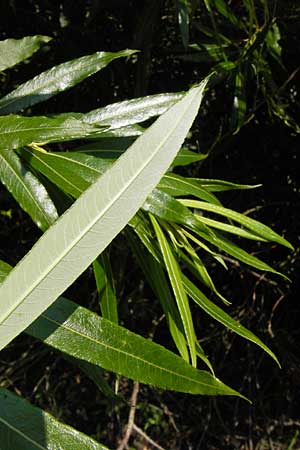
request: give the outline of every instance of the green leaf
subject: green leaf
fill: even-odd
[[[231,117],[231,127],[234,132],[234,134],[237,133],[244,124],[247,110],[246,95],[246,90],[245,79],[244,75],[241,70],[237,70],[235,77],[235,82],[233,103],[233,107]]]
[[[93,262],[93,269],[99,296],[99,300],[102,316],[107,319],[117,324],[118,322],[118,317],[117,300],[116,296],[114,279],[108,253],[109,252],[105,251]]]
[[[14,197],[22,208],[30,215],[32,219],[42,230],[46,230],[50,225],[54,223],[58,216],[55,206],[42,183],[32,174],[13,151],[0,149],[0,181],[4,184]]]
[[[183,275],[183,284],[186,291],[189,297],[193,299],[206,313],[216,320],[221,323],[225,326],[244,338],[254,343],[260,347],[267,353],[280,365],[276,357],[272,351],[257,337],[250,331],[226,313],[219,307],[212,302],[190,281],[187,277]]]
[[[182,359],[163,347],[137,335],[113,323],[66,299],[60,298],[35,322],[31,325],[27,332],[53,347],[59,349],[63,345],[69,348],[69,352],[78,355],[86,361],[96,364],[106,369],[130,378],[165,389],[176,390],[187,393],[217,395],[217,394],[238,395],[238,394],[204,371],[196,370]]]
[[[94,142],[77,147],[72,150],[75,152],[83,152],[93,156],[101,158],[116,159],[135,141],[135,137],[130,136],[118,137],[105,138],[102,133],[99,137],[100,139]],[[202,154],[191,151],[184,147],[182,147],[179,151],[172,164],[172,167],[188,165],[195,162],[201,161],[207,158],[208,154]]]
[[[198,111],[207,81],[205,80],[197,87],[192,89],[178,102],[156,121],[104,175],[99,178],[44,235],[9,275],[0,288],[0,299],[5,298],[5,303],[2,307],[0,317],[0,349],[6,345],[52,304],[55,300],[95,259],[136,213],[169,166],[180,147]]]
[[[161,191],[156,188],[149,194],[146,200],[143,205],[143,210],[151,213],[155,215],[168,222],[172,222],[184,225],[196,232],[200,231],[208,234],[212,234],[211,230],[199,221],[195,215],[186,207],[180,202],[165,192]]]
[[[150,217],[159,245],[168,274],[183,324],[186,337],[189,346],[192,365],[195,367],[197,363],[196,358],[196,349],[195,345],[196,339],[192,317],[187,297],[181,281],[181,271],[178,263],[161,228],[154,216],[150,215]]]
[[[133,333],[64,298],[61,297],[43,313],[30,327],[26,329],[26,333],[40,340],[55,349],[62,351],[68,355],[80,359],[84,362],[95,365],[133,379],[165,389],[176,390],[187,393],[215,395],[241,395],[225,385],[205,371],[200,371],[193,368],[182,359],[163,347]],[[4,275],[7,276],[7,265],[4,265]],[[0,279],[1,277],[1,263],[0,265]]]
[[[286,240],[276,233],[270,228],[260,222],[259,222],[240,213],[238,213],[230,209],[222,207],[222,206],[204,202],[193,200],[180,200],[180,202],[186,206],[194,208],[201,210],[207,211],[224,216],[237,222],[254,233],[266,240],[275,242],[288,248],[293,249],[292,245]],[[199,216],[199,220],[201,220],[201,216]]]
[[[82,115],[82,120],[89,123],[101,125],[109,125],[111,129],[119,128],[142,122],[152,117],[158,116],[162,114],[179,100],[183,98],[183,94],[175,93],[164,93],[162,94],[152,95],[116,103],[89,112],[89,113]]]
[[[153,257],[151,253],[147,253],[142,245],[129,233],[127,233],[127,238],[136,258],[137,258],[140,267],[141,267],[146,278],[153,291],[159,300],[163,309],[170,331],[176,346],[183,359],[188,361],[189,359],[182,321],[172,295],[163,269],[159,262]]]
[[[41,45],[48,42],[53,38],[45,36],[38,35],[34,36],[28,36],[21,39],[7,39],[3,41],[0,41],[0,71],[4,71],[8,68],[12,67],[28,58],[39,49]]]
[[[0,117],[0,124],[1,144],[2,148],[9,150],[17,148],[34,143],[47,143],[72,140],[82,138],[100,131],[98,130],[100,129],[72,118],[51,118],[43,116],[27,117],[12,115],[8,116]]]
[[[252,189],[260,187],[262,185],[245,185],[237,184],[230,182],[222,180],[197,178],[195,179],[191,178],[191,180],[193,180],[197,183],[203,188],[209,191],[210,192],[221,192],[231,190],[235,190]]]
[[[191,11],[192,8],[190,0],[177,0],[176,3],[177,3],[178,19],[179,24],[181,33],[182,41],[185,48],[187,48],[189,41],[189,18]]]
[[[171,173],[167,173],[159,183],[158,188],[161,189],[168,194],[175,197],[185,195],[192,195],[206,201],[211,203],[221,205],[218,199],[206,189],[202,188],[200,184],[195,180],[185,177]]]
[[[105,67],[111,62],[117,58],[130,56],[136,52],[135,50],[124,50],[116,53],[104,52],[100,52],[72,60],[54,67],[40,74],[32,79],[21,85],[16,89],[8,94],[0,100],[0,114],[14,113],[28,107],[46,100],[57,94],[70,88]]]
[[[83,153],[67,152],[51,153],[38,150],[34,148],[30,149],[21,148],[17,151],[20,155],[31,167],[44,175],[64,192],[71,195],[75,198],[77,198],[112,165],[113,160],[96,158]]]
[[[71,427],[60,422],[48,413],[32,405],[18,396],[3,388],[0,388],[0,422],[1,448],[7,450],[43,450],[64,449],[81,450],[85,448],[91,450],[105,450],[105,447],[91,438]]]

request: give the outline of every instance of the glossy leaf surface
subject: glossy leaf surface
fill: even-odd
[[[51,118],[43,116],[26,117],[15,115],[6,116],[0,117],[0,124],[1,144],[2,148],[9,150],[17,148],[34,143],[49,143],[82,138],[99,131],[100,129],[72,118]]]
[[[7,344],[53,303],[58,296],[72,283],[105,248],[135,214],[171,163],[182,143],[198,111],[206,81],[203,81],[199,87],[191,89],[182,100],[178,102],[156,121],[104,175],[88,189],[56,223],[50,228],[10,274],[0,288],[0,299],[5,298],[5,304],[2,308],[0,318],[0,349]]]
[[[12,67],[28,58],[39,49],[41,45],[50,41],[52,39],[46,36],[37,35],[35,36],[28,36],[21,39],[7,39],[0,42],[0,71],[3,71],[8,68]]]
[[[45,231],[58,217],[58,216],[55,206],[42,183],[28,169],[14,152],[10,150],[6,150],[0,149],[0,180],[12,194],[19,204],[31,217],[38,227]]]
[[[162,114],[184,96],[183,94],[169,93],[165,94],[160,94],[148,96],[116,103],[92,111],[82,116],[82,120],[83,120],[89,123],[109,125],[112,128],[119,128],[142,122],[152,117],[158,116]]]
[[[80,359],[83,363],[92,364],[131,378],[166,389],[198,394],[225,395],[240,395],[206,372],[197,370],[192,367],[180,358],[163,347],[137,335],[105,319],[67,299],[61,297],[30,326],[26,329],[26,333],[40,340],[46,344],[65,353],[69,356]],[[0,261],[0,280],[5,278],[11,269],[9,265]],[[82,368],[87,372],[86,367]]]
[[[0,388],[0,431],[1,439],[0,448],[4,450],[56,450],[60,449],[69,450],[81,450],[85,449],[94,450],[105,450],[105,447],[91,438],[69,426],[60,422],[48,413],[34,406],[6,389]]]
[[[14,113],[40,102],[44,101],[57,94],[70,88],[91,75],[102,69],[115,59],[132,55],[136,51],[130,50],[126,50],[115,53],[105,52],[98,52],[94,54],[82,57],[56,66],[44,72],[23,84],[0,100],[0,114]]]

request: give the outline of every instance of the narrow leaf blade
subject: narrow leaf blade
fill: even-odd
[[[136,51],[132,50],[124,50],[116,53],[104,52],[100,52],[72,60],[54,67],[44,72],[20,86],[15,90],[8,94],[0,100],[0,114],[6,114],[18,112],[23,109],[46,100],[59,93],[68,89],[105,67],[115,59],[132,55]]]
[[[206,79],[199,87],[191,89],[182,100],[178,102],[156,121],[104,175],[87,190],[57,222],[44,234],[33,248],[10,274],[0,288],[0,296],[2,307],[0,318],[0,348],[2,348],[23,330],[47,308],[88,266],[106,247],[135,214],[171,163],[182,143],[198,111],[206,84]]]
[[[28,169],[21,161],[15,153],[10,150],[6,150],[0,149],[0,180],[7,188],[18,202],[21,207],[29,214],[38,227],[45,231],[50,225],[54,223],[58,216],[55,206],[42,183]]]

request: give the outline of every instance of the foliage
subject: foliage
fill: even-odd
[[[213,63],[210,70],[212,75],[185,94],[159,94],[116,103],[87,113],[66,113],[44,116],[32,115],[32,107],[69,88],[102,68],[115,59],[133,55],[134,51],[129,50],[113,53],[100,52],[62,64],[38,75],[4,96],[0,101],[0,126],[1,132],[0,173],[1,181],[44,234],[34,247],[6,278],[11,269],[4,261],[0,267],[3,280],[0,293],[6,304],[1,310],[0,342],[2,348],[23,330],[76,362],[91,377],[95,366],[159,387],[184,392],[213,395],[242,395],[222,383],[215,377],[212,365],[197,339],[190,300],[194,301],[204,312],[242,337],[257,344],[277,361],[272,351],[256,336],[207,297],[208,292],[225,305],[229,303],[216,287],[206,262],[208,257],[226,269],[226,254],[256,269],[278,274],[271,266],[244,250],[239,238],[232,242],[230,235],[260,242],[272,242],[292,248],[286,240],[263,224],[223,206],[217,192],[252,188],[223,181],[182,176],[173,173],[173,167],[205,158],[181,145],[196,115],[206,87],[209,96],[218,82],[234,82],[234,97],[230,132],[238,132],[256,108],[254,104],[247,110],[244,99],[248,80],[253,70],[263,74],[257,85],[269,103],[271,112],[281,117],[297,131],[297,126],[274,99],[274,90],[270,96],[264,85],[270,70],[264,58],[267,50],[280,64],[279,32],[274,21],[260,30],[253,10],[248,11],[254,22],[248,30],[222,2],[207,2],[205,7],[212,22],[213,30],[205,30],[205,34],[217,43],[203,44]],[[161,304],[169,330],[180,357],[118,325],[118,303],[113,278],[109,251],[100,254],[128,223],[123,233],[139,266]],[[47,437],[44,448],[51,448],[57,438],[49,433],[43,435],[43,427],[53,419],[3,392],[1,403],[13,409],[10,418],[0,416],[7,438],[14,441],[15,448],[24,448],[25,440],[34,439],[26,431],[20,444],[18,431],[13,428],[15,413],[21,409],[32,421],[31,414],[38,414],[41,422],[36,442]],[[92,262],[102,317],[60,296]],[[37,37],[3,41],[1,46],[14,47],[16,54],[14,61],[2,59],[3,70],[29,57],[28,42],[32,39],[31,55],[41,45],[50,41],[47,37]],[[216,27],[215,11],[248,36],[242,49],[236,43],[234,47]],[[187,48],[189,15],[196,12],[192,2],[177,2],[183,42]],[[104,448],[57,422],[59,434],[71,433],[74,440],[73,449],[85,438],[90,448]],[[185,52],[182,59],[202,58],[202,48],[194,44],[191,56]],[[198,357],[210,371],[196,369]],[[146,121],[160,115],[152,126]],[[111,392],[104,379],[101,387]],[[228,60],[227,52],[234,55],[233,62]],[[259,68],[250,66],[255,61]]]

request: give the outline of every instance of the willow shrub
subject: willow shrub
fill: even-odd
[[[235,236],[265,243],[272,242],[291,248],[288,242],[265,225],[223,206],[217,195],[219,191],[252,188],[219,180],[183,177],[175,174],[172,168],[201,160],[205,155],[193,152],[183,145],[186,136],[196,117],[206,91],[210,90],[211,76],[204,79],[186,93],[154,95],[116,103],[84,114],[71,112],[53,116],[31,116],[28,108],[70,88],[118,58],[130,57],[135,51],[125,50],[115,53],[100,52],[64,63],[36,76],[0,99],[0,178],[4,185],[44,234],[14,269],[4,261],[0,262],[1,285],[0,290],[0,344],[2,349],[23,331],[71,359],[107,393],[112,389],[101,375],[101,368],[161,388],[194,394],[244,396],[217,379],[209,359],[197,340],[190,305],[192,301],[207,314],[237,334],[259,346],[277,362],[276,356],[260,339],[224,311],[229,302],[217,289],[204,262],[206,253],[222,266],[226,266],[222,255],[226,254],[259,270],[277,273],[274,269],[242,248],[239,241],[230,240]],[[118,307],[109,253],[106,249],[117,234],[121,232],[160,303],[178,355],[118,325]],[[2,448],[27,449],[37,448],[92,449],[104,448],[101,444],[58,421],[47,413],[32,406],[6,389],[0,388],[0,427]],[[92,264],[99,295],[100,315],[60,295]],[[42,45],[51,39],[44,36],[34,36],[17,40],[9,39],[1,42],[0,67],[3,71],[28,58]],[[202,289],[211,291],[220,301],[222,308],[204,294]],[[146,120],[160,116],[148,129],[141,126]],[[75,141],[69,149],[69,141]]]

